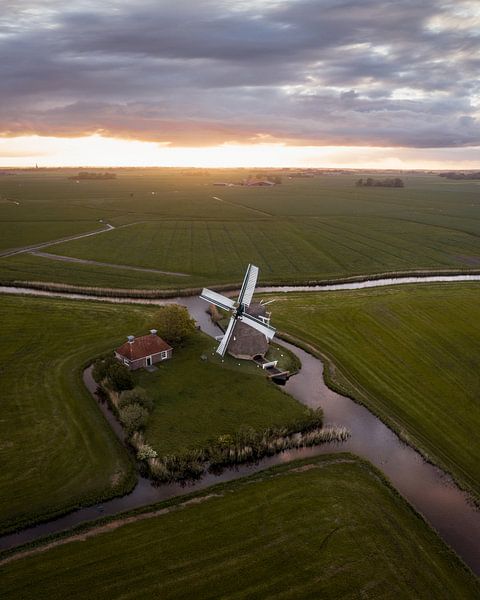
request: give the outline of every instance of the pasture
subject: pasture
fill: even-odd
[[[120,270],[94,264],[79,265],[26,254],[0,259],[0,279],[7,281],[36,280],[113,287],[142,288],[176,288],[240,282],[245,263],[252,262],[261,268],[263,282],[300,282],[392,271],[409,271],[419,269],[448,270],[480,269],[480,198],[476,182],[451,182],[434,175],[403,174],[406,187],[402,189],[354,187],[358,174],[327,174],[305,179],[289,179],[287,172],[281,173],[283,184],[269,188],[215,187],[214,181],[239,181],[249,174],[246,170],[120,169],[116,180],[76,182],[67,178],[73,171],[20,172],[16,175],[0,178],[0,197],[10,200],[0,202],[0,218],[3,247],[16,247],[65,236],[77,231],[91,231],[100,227],[99,220],[110,223],[116,229],[95,236],[49,246],[47,251],[52,254],[118,265]],[[150,273],[129,271],[126,267],[139,267],[186,273],[191,277],[179,279]]]
[[[421,449],[432,461],[443,466],[479,499],[480,495],[479,437],[480,423],[480,324],[479,283],[406,286],[354,291],[276,295],[277,300],[272,306],[275,324],[281,329],[313,345],[326,359],[328,383],[363,403],[410,442]]]
[[[124,492],[133,486],[135,478],[133,465],[82,382],[82,368],[88,360],[121,342],[125,331],[142,331],[151,326],[154,311],[150,308],[112,305],[42,298],[2,296],[0,300],[1,331],[0,358],[2,369],[2,417],[0,421],[0,460],[2,467],[0,474],[0,531],[61,513],[78,505],[92,503]]]
[[[145,431],[145,437],[149,444],[155,448],[159,455],[180,453],[186,449],[202,448],[223,435],[232,435],[245,426],[261,431],[269,427],[279,427],[299,421],[305,416],[306,408],[267,379],[264,371],[247,361],[238,361],[227,355],[223,364],[218,356],[212,356],[217,345],[212,339],[200,333],[185,341],[185,346],[174,349],[173,359],[157,364],[158,369],[154,374],[140,369],[134,376],[139,385],[148,391],[156,403]],[[202,355],[208,357],[206,361],[200,360]]]
[[[83,384],[81,371],[95,357],[122,344],[127,334],[143,334],[154,326],[160,307],[11,296],[0,296],[2,388],[2,417],[0,421],[0,490],[0,533],[60,514],[78,506],[91,504],[124,493],[133,487],[136,478],[134,465]],[[136,379],[150,391],[157,404],[146,436],[160,453],[179,452],[186,448],[199,447],[225,433],[234,433],[245,425],[260,429],[296,422],[304,416],[305,408],[266,379],[264,372],[249,363],[226,359],[225,363],[211,355],[216,343],[203,334],[197,333],[181,348],[175,348],[173,359],[161,364],[156,373],[136,372]],[[206,363],[200,358],[205,352],[210,357]]]
[[[190,501],[180,498],[152,507],[124,522],[121,517],[109,519],[106,525],[92,525],[76,537],[61,539],[56,547],[33,549],[32,555],[13,555],[13,560],[0,566],[0,590],[3,599],[118,598],[282,598],[408,598],[445,600],[479,598],[479,583],[425,523],[368,463],[346,454],[316,458],[264,471],[249,478],[218,486],[194,495]]]

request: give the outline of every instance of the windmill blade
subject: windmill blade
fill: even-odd
[[[227,297],[206,288],[205,287],[200,295],[200,298],[225,310],[231,310],[235,304],[234,301]]]
[[[238,299],[238,304],[240,305],[249,306],[251,302],[254,292],[258,276],[259,269],[256,266],[249,264],[246,272],[240,293]]]
[[[234,328],[237,320],[233,317],[231,317],[230,321],[223,337],[216,351],[219,354],[223,357],[224,356],[229,343],[233,333]]]
[[[274,337],[276,331],[272,326],[267,325],[257,318],[247,314],[244,314],[238,317],[242,322],[248,325],[264,334],[269,341]]]

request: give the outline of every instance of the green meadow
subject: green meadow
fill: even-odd
[[[423,450],[427,456],[450,471],[458,481],[480,498],[479,432],[480,428],[480,283],[406,286],[354,291],[276,295],[277,301],[272,305],[275,326],[313,345],[327,360],[327,382],[367,406],[400,433],[404,438]]]
[[[49,246],[47,251],[53,254],[118,265],[124,269],[114,269],[99,265],[80,265],[24,254],[0,259],[0,279],[6,281],[47,281],[107,287],[146,288],[176,288],[240,282],[246,262],[252,262],[261,268],[261,279],[266,282],[300,282],[392,271],[433,270],[471,270],[480,268],[480,229],[478,185],[474,182],[451,182],[435,175],[404,174],[405,188],[358,188],[353,184],[360,174],[327,174],[305,179],[289,179],[287,173],[281,173],[283,184],[269,188],[216,187],[214,181],[239,182],[249,174],[245,170],[119,169],[115,180],[77,182],[66,178],[74,171],[20,172],[16,175],[0,177],[0,236],[3,248],[16,247],[61,238],[78,232],[99,229],[101,219],[117,228],[95,236]],[[190,277],[182,278],[130,271],[125,267],[139,267],[186,273]]]
[[[2,387],[2,417],[0,421],[0,460],[2,467],[0,474],[0,531],[54,515],[71,508],[124,493],[133,486],[135,479],[133,465],[82,382],[82,368],[92,357],[113,347],[122,340],[124,331],[144,330],[151,324],[153,310],[148,308],[68,301],[55,299],[1,296],[0,311],[2,326],[0,351]]]
[[[0,564],[0,592],[3,599],[33,599],[94,598],[98,599],[155,598],[169,599],[190,598],[273,598],[277,599],[400,598],[464,600],[478,598],[480,591],[478,581],[425,523],[368,463],[346,454],[316,458],[264,471],[249,478],[221,485],[195,495],[188,500],[180,498],[155,506],[156,514],[138,514],[122,524],[122,517],[110,518],[106,524],[84,529],[78,537],[66,538],[50,549],[36,548],[30,556],[19,554],[8,563]]]
[[[183,347],[174,350],[173,359],[157,364],[158,370],[152,374],[142,369],[135,373],[135,378],[139,385],[148,391],[156,404],[145,430],[145,439],[160,455],[180,453],[186,449],[203,448],[210,442],[226,434],[233,435],[243,427],[250,427],[259,431],[272,427],[281,427],[304,418],[306,410],[301,404],[267,379],[264,371],[247,361],[239,361],[227,356],[224,363],[214,354],[217,344],[205,335],[198,333],[186,341]],[[202,354],[208,360],[201,360]]]
[[[2,416],[0,420],[0,490],[0,532],[60,514],[78,506],[90,504],[124,493],[132,488],[136,479],[134,465],[127,452],[117,439],[82,381],[82,369],[98,355],[109,351],[123,343],[127,334],[143,334],[155,325],[155,317],[162,308],[43,298],[0,296],[0,319],[2,323],[0,354],[2,389]],[[173,359],[162,364],[156,373],[136,372],[137,381],[150,391],[156,403],[147,432],[147,438],[160,453],[180,452],[186,448],[200,447],[223,434],[234,433],[244,426],[262,429],[275,425],[290,424],[305,416],[305,408],[266,379],[265,374],[252,364],[227,359],[224,363],[211,355],[216,344],[204,334],[197,333],[180,348],[175,348]],[[208,354],[208,361],[201,361],[202,354]]]

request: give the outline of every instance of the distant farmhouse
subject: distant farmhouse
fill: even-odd
[[[268,179],[247,178],[249,179],[243,179],[242,185],[249,187],[270,187],[275,185],[276,184]]]
[[[157,330],[151,329],[150,334],[135,338],[134,336],[128,336],[128,341],[115,350],[115,358],[132,370],[138,369],[144,367],[149,367],[158,362],[171,358],[173,350],[170,345],[157,335]]]

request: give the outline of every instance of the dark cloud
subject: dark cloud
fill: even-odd
[[[106,0],[102,3],[78,0],[67,5],[54,0],[4,1],[0,18],[0,122],[0,132],[6,136],[37,133],[43,135],[74,136],[95,133],[183,145],[208,145],[231,141],[246,142],[269,139],[298,144],[439,147],[480,145],[479,109],[480,87],[477,76],[480,62],[480,12],[474,0],[451,0],[308,0],[232,2],[179,0],[158,2]]]

